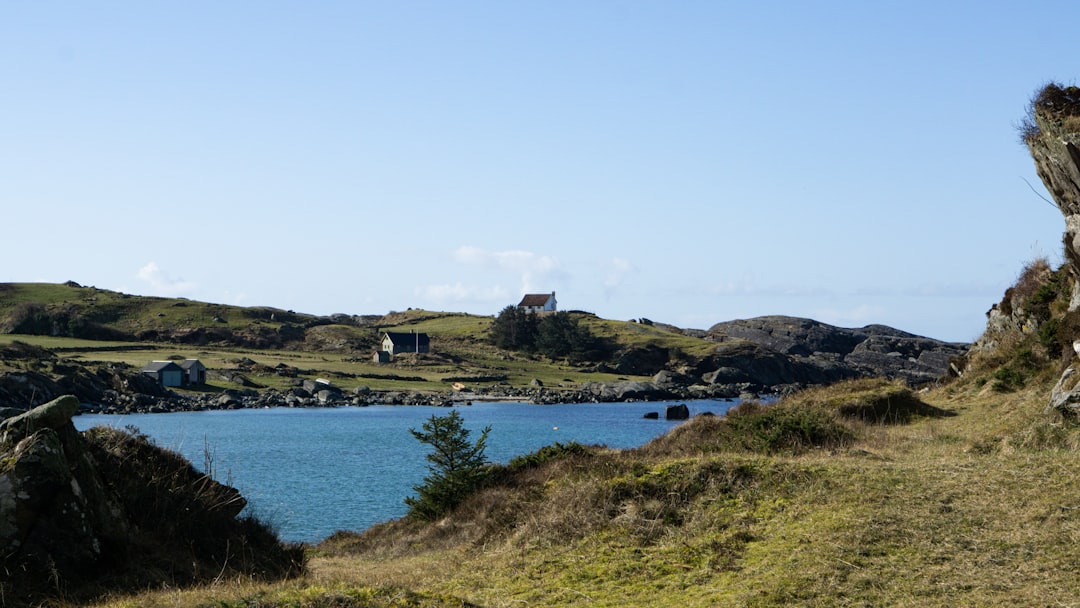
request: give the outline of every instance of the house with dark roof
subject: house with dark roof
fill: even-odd
[[[426,353],[430,352],[430,339],[427,333],[410,332],[408,333],[402,332],[385,332],[382,344],[382,350],[386,352],[391,356],[403,353]]]
[[[170,361],[152,361],[141,369],[141,373],[145,374],[152,377],[161,385],[167,387],[178,387],[183,385],[184,381],[184,370],[174,362]]]
[[[526,294],[517,306],[518,309],[531,313],[546,312],[554,312],[558,309],[554,291],[549,294]]]

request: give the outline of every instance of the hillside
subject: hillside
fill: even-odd
[[[493,317],[412,309],[383,315],[311,315],[267,307],[236,307],[181,299],[135,296],[70,283],[62,284],[0,284],[0,400],[20,406],[41,403],[67,393],[105,411],[142,411],[244,407],[386,403],[441,403],[479,399],[523,399],[538,402],[735,397],[741,394],[786,392],[848,378],[879,376],[900,378],[914,385],[935,381],[948,371],[948,360],[964,353],[967,346],[914,337],[897,330],[846,330],[804,319],[769,317],[717,325],[708,331],[686,330],[645,320],[613,321],[582,312],[562,313],[594,337],[597,345],[591,358],[550,358],[533,353],[495,348],[488,339]],[[147,383],[137,371],[150,360],[197,358],[209,368],[208,384],[193,391],[164,391]],[[385,331],[427,333],[432,339],[431,352],[378,363],[370,360]],[[806,353],[777,344],[774,337],[785,331],[799,342],[808,337],[790,333],[793,326],[814,327],[816,335],[830,344],[846,344],[848,350]],[[331,382],[331,392],[317,396],[326,385],[313,385],[317,379]],[[753,323],[757,332],[737,331]]]

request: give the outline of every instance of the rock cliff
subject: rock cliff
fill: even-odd
[[[177,454],[160,449],[138,434],[100,427],[79,434],[70,420],[79,406],[76,397],[65,396],[28,411],[0,409],[0,517],[0,605],[23,605],[49,597],[84,598],[103,592],[166,585],[182,585],[228,575],[274,578],[300,572],[304,556],[299,548],[283,546],[266,526],[252,519],[238,516],[246,504],[239,492],[199,472]]]
[[[1064,265],[1071,276],[1072,290],[1064,327],[1076,326],[1075,319],[1080,309],[1080,274],[1080,88],[1073,86],[1065,87],[1056,83],[1049,83],[1038,92],[1029,107],[1029,113],[1022,127],[1022,137],[1030,152],[1038,175],[1064,217],[1065,227],[1063,238]],[[1079,364],[1073,359],[1064,372],[1052,395],[1050,405],[1065,414],[1074,415],[1080,410]],[[1067,343],[1080,336],[1067,336]]]

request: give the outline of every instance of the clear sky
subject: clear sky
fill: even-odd
[[[1047,196],[1014,129],[1034,91],[1050,79],[1073,85],[1080,70],[1073,25],[1080,22],[1080,2],[911,1],[641,2],[629,1],[49,2],[0,3],[0,281],[76,282],[142,295],[176,296],[237,305],[266,305],[312,313],[380,314],[409,307],[493,315],[525,293],[556,291],[560,309],[583,309],[611,319],[647,318],[693,328],[766,314],[802,316],[845,327],[878,323],[945,340],[977,339],[989,310],[1029,260],[1044,256],[1059,264],[1064,218],[1036,193]]]

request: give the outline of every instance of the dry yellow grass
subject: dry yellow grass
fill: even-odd
[[[952,415],[917,418],[906,424],[852,422],[860,438],[845,448],[773,456],[736,452],[673,457],[649,455],[647,450],[581,456],[530,469],[509,486],[490,489],[465,502],[459,511],[429,527],[399,524],[380,527],[359,538],[338,538],[313,551],[307,576],[276,585],[230,584],[189,591],[166,590],[107,601],[99,606],[305,606],[462,605],[462,601],[484,606],[993,606],[1080,606],[1080,496],[1074,481],[1080,474],[1077,430],[1045,412],[1046,384],[1003,395],[970,379],[917,395],[927,404]],[[848,385],[801,395],[803,401],[828,404],[893,390],[881,383]]]

